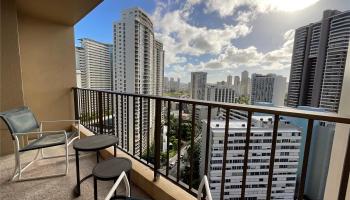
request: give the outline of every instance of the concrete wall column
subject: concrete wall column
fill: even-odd
[[[24,105],[22,82],[22,74],[20,64],[18,25],[16,1],[10,0],[1,0],[1,55],[0,78],[0,112],[20,106]],[[7,154],[13,152],[13,145],[12,140],[5,124],[1,120],[0,125],[0,155]]]
[[[350,125],[337,124],[334,136],[329,168],[326,186],[325,191],[324,199],[337,199],[339,190],[340,184],[343,168],[345,154],[347,146],[348,137],[350,137]],[[350,102],[350,53],[347,54],[347,59],[344,74],[343,84],[340,102],[339,109],[339,114],[349,116],[350,114],[350,106],[348,102]],[[346,199],[350,199],[350,183],[348,183],[347,194]],[[350,45],[348,51],[350,52]]]

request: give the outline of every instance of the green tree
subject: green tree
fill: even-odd
[[[192,187],[197,189],[201,181],[199,173],[200,169],[200,143],[194,143],[193,149],[192,147],[189,147],[187,151],[188,155],[187,157],[184,157],[184,161],[189,164],[190,162],[191,156],[192,154],[193,166],[192,183]],[[183,181],[184,183],[189,184],[190,180],[190,175],[191,175],[189,166],[186,166],[182,172],[181,174],[182,174]],[[193,155],[192,153],[193,150]]]
[[[250,99],[249,98],[248,96],[240,96],[238,99],[237,103],[242,104],[249,104]]]

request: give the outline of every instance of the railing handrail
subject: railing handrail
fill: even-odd
[[[350,124],[350,115],[341,115],[336,113],[326,112],[322,112],[305,110],[301,110],[293,108],[281,107],[270,107],[251,105],[233,103],[217,102],[200,100],[179,98],[158,96],[152,95],[138,94],[117,92],[115,91],[100,90],[84,88],[73,87],[73,89],[78,89],[90,91],[94,91],[107,93],[112,94],[128,96],[139,97],[154,99],[159,99],[165,101],[170,101],[188,104],[192,104],[204,106],[219,107],[225,109],[231,109],[249,112],[254,112],[270,114],[275,115],[286,116],[309,119],[326,121],[329,122],[333,122],[346,124]]]

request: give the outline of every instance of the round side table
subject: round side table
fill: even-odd
[[[101,150],[109,147],[114,146],[114,156],[116,156],[116,147],[118,140],[119,139],[115,136],[111,135],[93,135],[95,136],[91,136],[79,139],[74,141],[73,145],[74,151],[75,149],[76,163],[76,176],[77,184],[75,188],[74,187],[74,192],[75,196],[80,196],[80,184],[87,179],[93,176],[92,175],[92,174],[89,175],[80,180],[79,156],[79,151],[89,152],[94,151],[96,152],[97,158],[97,164],[99,161],[99,150]]]
[[[103,161],[99,163],[94,167],[92,172],[94,179],[94,199],[97,200],[97,180],[106,181],[112,180],[115,182],[124,170],[127,175],[129,180],[130,180],[130,171],[132,167],[132,163],[129,159],[125,158],[118,158],[114,157]]]

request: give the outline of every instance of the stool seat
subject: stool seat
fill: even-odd
[[[100,180],[116,180],[124,170],[127,174],[131,169],[132,167],[132,163],[129,159],[125,158],[119,158],[113,157],[111,158],[103,161],[99,163],[94,167],[92,172],[93,176]]]

